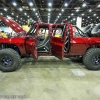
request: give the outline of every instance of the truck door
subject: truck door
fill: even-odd
[[[65,44],[66,40],[66,36],[68,28],[66,25],[67,24],[61,24],[57,25],[53,25],[52,30],[53,30],[52,34],[51,43],[51,51],[52,55],[53,55],[60,59],[63,59],[64,55]],[[67,38],[68,42],[69,42],[69,41]]]
[[[39,26],[39,23],[35,24],[32,26],[27,34],[27,36],[25,42],[25,46],[27,54],[31,54],[34,59],[37,59],[38,58],[37,51],[37,34]]]

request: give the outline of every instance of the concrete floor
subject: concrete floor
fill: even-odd
[[[65,57],[63,61],[61,61],[54,57],[39,57],[39,61],[35,61],[31,58],[26,58],[22,59],[22,65],[21,69],[15,72],[9,73],[4,73],[0,72],[0,99],[3,100],[45,100],[100,100],[100,71],[93,71],[87,70],[83,64],[79,62],[72,62],[70,59],[66,58]]]

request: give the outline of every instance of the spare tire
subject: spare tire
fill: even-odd
[[[96,36],[100,37],[100,23],[94,27],[91,32],[91,35],[94,36],[98,37]]]
[[[91,36],[91,31],[94,25],[92,24],[90,24],[84,28],[83,31],[86,36]]]

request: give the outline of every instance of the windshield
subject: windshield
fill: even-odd
[[[36,31],[36,26],[34,26],[29,29],[31,30],[29,30],[27,35],[29,35],[34,36]]]

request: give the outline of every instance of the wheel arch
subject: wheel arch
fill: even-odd
[[[93,45],[93,46],[88,47],[85,52],[84,55],[89,49],[94,48],[100,48],[100,46]]]
[[[14,44],[4,43],[0,43],[0,49],[10,48],[16,51],[16,53],[17,51],[20,56],[21,54],[21,52],[18,46]]]

